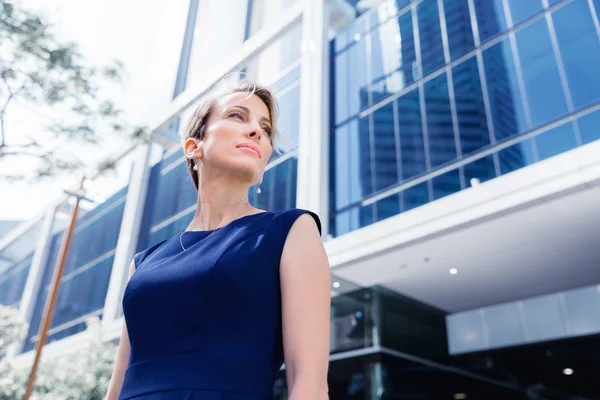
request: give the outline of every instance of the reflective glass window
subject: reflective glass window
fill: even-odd
[[[513,60],[509,39],[506,39],[484,51],[483,56],[484,66],[495,136],[498,141],[514,135],[527,129],[523,104],[523,100],[520,93],[515,64]]]
[[[410,9],[397,18],[393,18],[382,24],[371,36],[371,69],[373,102],[376,103],[391,94],[399,91],[408,85],[414,82],[417,76],[415,44],[414,39],[412,17]]]
[[[292,26],[279,36],[276,40],[247,62],[245,68],[246,75],[245,78],[259,82],[262,84],[270,87],[275,86],[274,91],[278,90],[276,86],[282,87],[282,80],[285,81],[286,75],[293,77],[294,71],[287,71],[291,66],[299,62],[301,56],[300,45],[302,34],[302,24],[299,22]],[[296,75],[300,72],[298,69],[295,73]]]
[[[536,161],[533,150],[531,138],[516,144],[502,150],[498,154],[501,173],[506,174],[532,164]]]
[[[31,266],[34,253],[38,241],[43,220],[39,220],[23,233],[18,236],[14,241],[4,247],[0,252],[0,304],[11,307],[18,308]]]
[[[417,11],[419,30],[419,35],[423,75],[425,76],[438,69],[445,64],[444,55],[444,50],[439,16],[439,12],[437,0],[425,0],[417,6]]]
[[[278,123],[278,129],[282,136],[294,146],[298,144],[299,120],[300,85],[294,85],[294,86],[284,91],[281,95],[277,96],[280,112]],[[274,150],[273,155],[277,154]]]
[[[369,117],[365,117],[360,120],[354,120],[337,129],[334,134],[335,170],[335,177],[336,209],[339,209],[349,204],[360,200],[366,195],[372,193],[370,144],[369,131]]]
[[[433,197],[435,201],[436,200],[460,191],[462,188],[461,184],[460,173],[458,169],[447,172],[445,174],[432,178]]]
[[[554,12],[552,16],[569,87],[575,108],[586,105],[600,98],[600,81],[597,76],[600,69],[600,41],[591,16],[587,0],[575,0]]]
[[[429,186],[428,182],[424,182],[417,185],[411,187],[404,190],[402,194],[403,202],[403,211],[408,211],[410,210],[428,203],[430,200]]]
[[[578,122],[583,144],[586,144],[596,140],[600,139],[600,111],[597,111],[579,118]]]
[[[474,49],[474,40],[468,2],[468,0],[443,0],[449,46],[451,60],[455,60]]]
[[[380,221],[388,218],[398,214],[401,212],[401,194],[394,194],[378,201],[375,203],[376,221]]]
[[[260,30],[271,21],[276,20],[291,5],[298,2],[300,0],[251,0],[247,1],[249,9],[248,10],[248,25],[246,28],[248,31],[248,38]],[[227,7],[223,5],[224,8]]]
[[[478,183],[482,183],[496,177],[496,173],[494,159],[495,158],[491,155],[478,159],[468,164],[463,167],[463,171],[465,179],[465,183],[466,187],[470,187]]]
[[[600,19],[600,0],[592,0],[594,7],[595,5],[596,14]]]
[[[520,58],[525,88],[533,126],[537,126],[563,115],[568,111],[558,71],[546,21],[542,19],[516,33],[518,51]]]
[[[415,89],[396,100],[397,104],[398,119],[400,136],[400,144],[402,179],[406,180],[411,178],[426,171],[427,168],[426,161],[420,103],[420,97],[419,90]]]
[[[477,21],[481,44],[497,34],[507,30],[507,23],[502,2],[502,0],[473,0]]]
[[[490,144],[490,137],[488,129],[486,115],[477,59],[473,57],[468,60],[458,65],[452,70],[452,74],[454,89],[454,95],[462,155],[466,155],[478,150]]]
[[[367,29],[366,23],[367,21],[364,16],[358,18],[350,24],[347,28],[337,35],[334,42],[334,47],[336,53],[342,50],[353,43],[359,41],[364,35]]]
[[[371,116],[373,127],[373,144],[375,176],[374,190],[377,191],[386,188],[399,182],[399,162],[398,158],[399,152],[399,137],[396,133],[395,125],[394,104],[390,103],[375,111]]]
[[[249,191],[249,197],[251,204],[258,208],[269,210],[276,210],[287,209],[295,207],[296,197],[297,167],[297,157],[294,155],[271,168],[265,171],[261,185],[261,194],[256,194],[256,186],[251,187]]]
[[[543,9],[542,0],[508,0],[508,4],[510,9],[513,25],[513,27],[524,21],[528,18],[534,15],[539,12]]]
[[[367,61],[366,44],[365,40],[361,40],[340,54],[336,55],[334,59],[335,105],[335,123],[338,124],[356,114],[362,109],[368,106],[368,92]]]
[[[336,236],[342,235],[347,233],[369,225],[375,222],[374,205],[372,204],[365,206],[358,206],[342,212],[335,214],[335,232]]]
[[[233,54],[245,40],[247,16],[247,1],[240,2],[236,0],[200,0],[198,6],[196,24],[194,30],[194,38],[189,62],[187,86],[193,86],[204,77],[215,73],[217,68]],[[215,32],[218,32],[218,45],[215,40]],[[227,26],[226,30],[221,28]]]
[[[435,167],[457,158],[457,153],[448,88],[448,84],[446,74],[443,74],[426,83],[424,87],[425,102],[426,106],[427,128],[429,151],[431,167]]]
[[[65,266],[51,326],[55,334],[48,338],[48,342],[68,336],[79,331],[71,326],[73,321],[91,315],[101,316],[107,291],[123,214],[127,188],[115,194],[105,202],[88,211],[83,209],[77,221],[72,239],[71,248]],[[52,277],[58,258],[66,221],[60,219],[55,221],[52,237],[50,241],[49,253],[38,293],[24,350],[31,350],[35,344]]]
[[[570,150],[576,147],[577,143],[573,128],[573,124],[569,122],[538,135],[534,138],[537,149],[539,160],[542,160]]]

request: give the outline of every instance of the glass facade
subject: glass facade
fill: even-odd
[[[460,0],[424,0],[409,2],[387,1],[362,15],[332,42],[331,65],[332,80],[331,132],[330,221],[333,235],[338,236],[467,188],[474,182],[483,182],[596,140],[599,132],[592,127],[598,116],[593,112],[600,99],[600,84],[594,75],[600,68],[600,44],[596,3],[585,0],[552,1],[546,9],[542,1]],[[369,200],[377,195],[378,201]]]
[[[87,318],[91,316],[102,317],[105,300],[112,268],[116,246],[122,219],[127,191],[127,186],[113,195],[105,202],[88,211],[81,209],[73,234],[70,251],[65,265],[51,325],[48,332],[47,344],[85,330]],[[31,319],[29,331],[22,351],[28,351],[33,349],[37,340],[42,317],[58,258],[63,236],[69,216],[68,212],[72,206],[70,202],[63,205],[67,212],[59,212],[54,222],[53,231],[49,245],[49,253],[43,272],[39,291],[36,295],[36,300]]]
[[[40,233],[42,221],[38,221],[24,233],[3,249],[0,252],[0,304],[6,306],[15,308],[19,308],[20,303],[31,266],[34,253]]]

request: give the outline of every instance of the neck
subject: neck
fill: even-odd
[[[198,198],[197,207],[194,217],[186,230],[212,230],[221,227],[238,218],[252,213],[254,209],[250,205],[248,201],[248,187],[246,183],[232,181],[225,179],[202,179],[199,176]]]

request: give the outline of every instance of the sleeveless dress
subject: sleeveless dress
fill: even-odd
[[[136,270],[127,284],[123,298],[123,309],[131,347],[131,353],[119,399],[162,400],[249,400],[272,399],[275,378],[283,363],[283,353],[279,267],[283,247],[290,228],[300,215],[307,213],[313,217],[321,231],[319,217],[307,210],[293,209],[276,212],[264,212],[239,218],[216,231],[188,231],[181,237],[185,251],[181,247],[179,235],[155,245],[135,255]]]

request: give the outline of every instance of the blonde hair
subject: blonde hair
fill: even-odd
[[[280,135],[277,129],[277,122],[279,115],[278,103],[275,97],[270,90],[253,82],[246,80],[242,80],[206,101],[198,107],[190,119],[182,135],[183,143],[191,138],[203,139],[210,116],[215,106],[220,99],[228,95],[236,93],[247,93],[249,97],[255,95],[262,100],[268,110],[272,128],[272,132],[270,140],[273,144],[278,143],[280,139]],[[197,190],[199,185],[197,173],[193,169],[194,165],[194,161],[190,158],[186,159],[187,167],[196,188]]]

